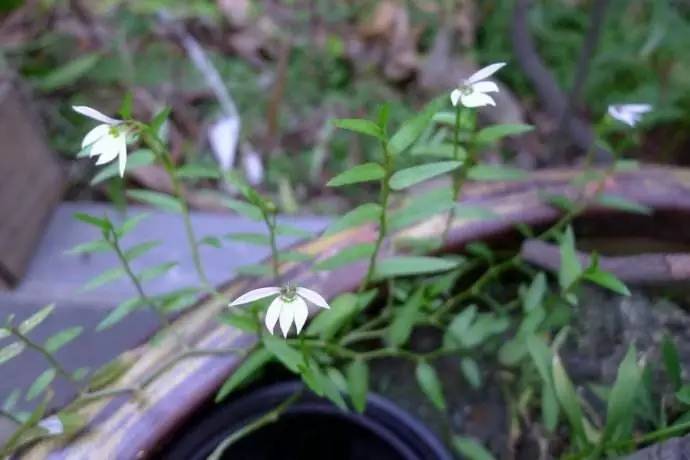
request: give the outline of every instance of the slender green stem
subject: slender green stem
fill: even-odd
[[[28,347],[43,355],[57,373],[66,378],[79,387],[82,386],[80,382],[73,374],[66,370],[48,350],[41,345],[35,342],[16,328],[9,328],[10,332]]]
[[[466,173],[466,166],[464,163],[460,168],[452,173],[452,207],[449,212],[446,221],[442,235],[441,240],[446,241],[451,226],[456,214],[455,207],[459,198],[461,189],[465,179]],[[453,135],[453,158],[455,161],[459,161],[459,140],[460,126],[461,106],[458,104],[455,111],[455,121]],[[466,161],[467,163],[469,160],[469,154]]]
[[[301,394],[301,390],[296,392],[275,408],[236,431],[232,433],[219,444],[207,458],[207,460],[220,460],[227,448],[244,437],[261,428],[277,421],[278,419],[293,403],[297,401]]]
[[[83,402],[88,402],[117,395],[124,394],[136,393],[142,390],[138,387],[134,386],[128,386],[122,387],[100,390],[91,392],[85,392],[79,395],[78,402],[85,403]]]
[[[280,286],[281,282],[280,269],[279,254],[276,235],[276,221],[277,217],[275,213],[269,214],[267,210],[262,210],[262,214],[268,230],[269,232],[269,238],[271,250],[271,264],[275,285]]]
[[[378,235],[374,245],[374,250],[370,258],[367,272],[359,288],[360,294],[370,284],[375,273],[376,265],[382,244],[387,233],[387,210],[391,192],[389,181],[393,173],[393,163],[392,158],[387,145],[384,141],[382,146],[384,157],[384,176],[381,180],[380,187],[380,195],[381,209],[379,217],[379,224]]]

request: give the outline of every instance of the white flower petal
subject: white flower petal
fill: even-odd
[[[295,311],[295,307],[297,303],[297,298],[296,298],[289,302],[283,301],[279,319],[281,331],[282,331],[285,338],[286,338],[289,332],[292,323],[294,318]]]
[[[110,128],[110,126],[106,124],[102,124],[97,126],[88,132],[84,138],[82,142],[82,149],[88,146],[93,144],[100,139],[106,135],[107,135]]]
[[[498,92],[499,89],[495,82],[491,81],[481,81],[472,85],[473,90],[477,92],[483,93],[494,92]]]
[[[277,322],[283,307],[283,299],[279,296],[273,300],[268,309],[265,316],[265,325],[271,334],[273,334],[274,327]]]
[[[90,107],[86,106],[72,106],[73,110],[81,114],[90,118],[110,125],[117,124],[122,122],[122,120],[112,118]]]
[[[279,294],[281,289],[277,287],[267,287],[255,289],[244,294],[228,305],[233,306],[252,302],[269,296]]]
[[[308,315],[308,308],[305,302],[300,297],[296,297],[293,303],[294,305],[294,320],[297,334],[299,334],[306,322]]]
[[[479,70],[470,76],[467,80],[468,83],[473,84],[486,78],[492,75],[501,68],[507,64],[502,62],[498,63],[491,64]]]
[[[318,306],[322,308],[329,309],[330,307],[326,300],[322,296],[316,292],[312,290],[298,286],[297,291],[297,295],[298,295],[308,300]]]
[[[41,420],[38,424],[38,426],[46,430],[49,435],[58,435],[64,433],[64,425],[57,415],[53,415]]]
[[[461,92],[459,89],[455,89],[451,92],[450,96],[451,102],[453,106],[457,106],[457,105],[462,93]]]
[[[92,145],[91,155],[98,156],[99,158],[95,165],[102,165],[110,162],[118,156],[119,150],[118,138],[109,134],[100,139]]]
[[[628,111],[639,114],[643,114],[648,112],[652,110],[652,106],[649,104],[626,104],[622,106],[624,107],[623,108]]]
[[[119,144],[118,148],[119,170],[120,177],[124,177],[125,170],[126,166],[127,156],[127,148],[126,137],[127,139],[126,133],[123,132],[120,136],[118,140]]]
[[[495,106],[495,103],[492,97],[488,96],[487,94],[474,91],[470,94],[461,96],[461,102],[465,107],[472,108],[490,105]]]

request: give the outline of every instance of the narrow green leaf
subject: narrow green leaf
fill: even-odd
[[[540,193],[539,195],[541,200],[557,208],[567,212],[574,210],[577,205],[577,203],[572,200],[565,195],[561,195],[546,193]]]
[[[481,387],[482,381],[481,372],[477,363],[474,359],[467,357],[461,359],[461,370],[465,378],[468,382],[473,388],[477,389]]]
[[[119,304],[115,309],[111,310],[105,318],[97,325],[96,330],[101,331],[109,328],[118,323],[141,305],[141,300],[138,296],[127,300]]]
[[[49,353],[55,353],[64,346],[75,339],[82,333],[83,327],[79,326],[69,328],[65,329],[53,335],[46,340],[44,347]]]
[[[422,305],[424,289],[417,289],[400,308],[395,309],[393,318],[388,328],[387,340],[394,346],[399,347],[406,343],[412,331],[418,316],[418,313]]]
[[[627,286],[612,273],[596,269],[595,271],[586,271],[583,276],[586,279],[619,294],[626,296],[630,296],[631,294]]]
[[[155,156],[151,150],[147,149],[139,149],[127,154],[127,171],[132,171],[139,168],[153,164],[155,161]],[[119,167],[118,162],[112,162],[99,169],[97,173],[90,182],[90,185],[94,186],[111,178],[119,176]]]
[[[6,329],[8,328],[0,327],[0,339],[2,339],[6,337],[9,337],[11,334],[10,330]]]
[[[330,302],[331,309],[325,314],[319,314],[311,322],[307,328],[308,335],[318,335],[325,340],[329,340],[337,334],[343,326],[364,309],[371,301],[376,294],[376,290],[372,290],[361,294],[346,293],[337,297]]]
[[[596,202],[605,207],[626,212],[648,215],[653,214],[653,209],[645,205],[629,200],[624,197],[612,194],[602,193],[596,197]]]
[[[222,247],[222,243],[219,237],[209,235],[202,238],[198,243],[200,245],[204,245],[216,248],[220,248]]]
[[[339,128],[374,137],[381,140],[384,139],[383,133],[380,127],[375,123],[369,120],[363,119],[334,119],[333,123],[335,127]]]
[[[204,164],[200,164],[188,163],[176,169],[175,174],[178,178],[187,179],[220,179],[221,173],[216,165]]]
[[[250,354],[237,369],[235,369],[221,387],[215,397],[215,402],[220,402],[233,391],[257,373],[265,364],[271,360],[272,355],[266,348],[259,348]]]
[[[523,309],[526,314],[541,306],[547,289],[546,277],[543,272],[539,272],[533,279],[522,300]]]
[[[154,117],[150,123],[149,127],[154,134],[158,135],[162,126],[167,120],[169,116],[171,111],[171,107],[165,107],[159,111]]]
[[[607,405],[607,414],[606,423],[603,436],[604,442],[627,439],[631,436],[632,431],[636,405],[636,397],[642,377],[642,370],[637,366],[636,357],[636,351],[634,346],[630,346],[624,358],[619,367],[616,379],[609,395]]]
[[[486,127],[480,130],[477,134],[475,140],[478,144],[483,144],[495,142],[505,137],[510,136],[519,135],[533,130],[535,126],[524,124],[498,124]]]
[[[545,385],[542,387],[541,406],[542,419],[545,427],[549,433],[554,433],[558,426],[559,412],[560,412],[558,400],[555,393],[555,390],[552,385]]]
[[[375,278],[384,278],[400,276],[405,276],[445,271],[455,268],[462,262],[434,257],[420,256],[395,256],[389,258],[383,259],[377,262],[375,268]]]
[[[39,79],[35,80],[36,86],[44,92],[52,91],[75,83],[88,72],[95,67],[100,59],[100,55],[95,53],[80,56],[54,69]]]
[[[560,403],[575,435],[575,436],[584,445],[588,444],[584,428],[584,419],[577,393],[558,356],[554,353],[552,363],[552,373],[553,383],[557,399]]]
[[[299,369],[303,362],[302,354],[299,351],[292,347],[283,339],[270,334],[265,334],[262,338],[263,343],[267,350],[292,372],[299,373]]]
[[[679,353],[674,341],[670,336],[666,335],[662,342],[661,350],[666,373],[673,386],[676,391],[682,386],[682,373]]]
[[[41,323],[53,312],[55,308],[55,304],[51,304],[44,307],[20,323],[18,327],[19,333],[26,334],[32,330]]]
[[[176,262],[165,262],[151,267],[149,267],[141,271],[136,277],[143,283],[160,276],[164,275],[178,265]]]
[[[470,305],[455,315],[448,326],[444,335],[444,345],[449,346],[460,346],[464,345],[464,338],[468,332],[472,323],[476,317],[477,311],[476,305]]]
[[[330,224],[324,233],[325,236],[334,234],[361,224],[379,219],[381,211],[381,205],[374,203],[364,203],[347,213]]]
[[[369,257],[373,254],[375,246],[374,243],[358,243],[342,249],[334,255],[321,261],[317,262],[314,268],[317,270],[333,270],[350,264]]]
[[[260,208],[254,205],[248,203],[233,199],[229,198],[224,198],[222,204],[233,210],[239,214],[252,220],[259,221],[263,221],[263,214]]]
[[[429,163],[408,168],[399,171],[393,174],[389,182],[390,187],[394,190],[401,190],[438,176],[449,172],[461,166],[463,162],[457,161],[445,161],[441,162]]]
[[[446,95],[435,98],[430,102],[413,118],[404,122],[398,130],[393,134],[388,143],[388,147],[392,154],[396,155],[400,154],[415,143],[429,124],[432,118],[447,102]]]
[[[369,372],[368,367],[365,361],[360,359],[356,359],[351,362],[346,371],[347,376],[348,390],[355,410],[360,413],[364,412],[366,405],[366,399],[368,391]]]
[[[465,160],[467,157],[467,152],[465,148],[461,146],[454,148],[453,144],[447,143],[438,143],[434,144],[415,145],[410,152],[411,155],[420,156],[427,156],[451,159],[455,159],[454,155],[457,155],[457,160]]]
[[[129,370],[133,364],[133,361],[126,361],[121,354],[121,356],[95,370],[91,376],[88,385],[89,391],[96,391],[104,388],[117,380]]]
[[[561,289],[565,291],[570,288],[571,285],[577,281],[582,273],[582,267],[576,252],[574,235],[571,227],[568,227],[564,233],[559,246],[561,258],[558,278]]]
[[[20,354],[25,348],[25,344],[21,342],[15,342],[0,348],[0,365],[1,365]]]
[[[468,178],[478,181],[520,181],[528,179],[529,175],[525,171],[515,168],[499,165],[489,165],[482,164],[471,167],[468,171]]]
[[[86,213],[78,212],[72,215],[74,218],[83,222],[99,228],[104,231],[108,231],[112,226],[109,220],[105,218],[101,218],[90,215]]]
[[[242,232],[226,234],[224,238],[234,241],[237,241],[249,244],[261,246],[265,246],[270,245],[270,240],[269,235],[256,233]]]
[[[103,240],[96,240],[88,242],[79,244],[66,251],[66,254],[72,255],[76,255],[110,251],[111,247],[109,243]]]
[[[11,412],[15,407],[21,395],[22,390],[17,388],[12,390],[3,403],[2,408],[5,412]]]
[[[679,401],[687,405],[690,405],[690,384],[686,384],[684,385],[683,385],[676,391],[675,396],[678,400]]]
[[[358,183],[379,180],[384,177],[385,173],[384,169],[377,163],[373,163],[364,163],[353,167],[339,174],[330,180],[326,185],[330,187],[336,187]]]
[[[56,375],[56,369],[50,368],[41,373],[38,378],[34,381],[27,391],[26,400],[30,401],[34,399],[43,393],[54,379]]]
[[[127,261],[131,261],[143,255],[147,252],[161,244],[160,241],[148,241],[137,244],[124,252],[124,257]]]
[[[119,115],[124,119],[132,119],[133,96],[131,91],[127,91],[123,98],[122,102],[118,111]]]
[[[173,196],[149,190],[128,190],[126,195],[131,198],[139,201],[164,211],[168,212],[183,213],[183,206],[178,199]]]
[[[120,267],[116,267],[105,271],[93,278],[80,288],[79,292],[85,292],[96,288],[119,279],[126,275],[125,271]]]
[[[452,443],[455,450],[465,458],[469,460],[495,460],[495,458],[489,451],[473,438],[462,436],[453,436]]]
[[[151,215],[150,213],[146,212],[144,213],[140,213],[129,218],[125,220],[122,224],[116,231],[119,238],[122,238],[137,228],[140,223]]]
[[[447,187],[440,187],[414,197],[402,207],[389,214],[388,219],[388,225],[391,230],[398,230],[420,221],[427,219],[432,216],[449,211],[454,205],[452,198],[452,191]]]
[[[434,368],[430,364],[423,360],[418,362],[416,369],[416,376],[419,386],[427,397],[438,410],[443,411],[446,409],[446,405],[444,397],[441,383]]]

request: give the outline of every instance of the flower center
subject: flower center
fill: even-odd
[[[295,286],[291,284],[286,284],[288,285],[283,286],[280,291],[280,295],[284,301],[289,302],[293,301],[295,298],[297,294],[296,293],[296,288]]]
[[[463,96],[467,96],[473,93],[475,91],[474,90],[471,84],[465,82],[458,88],[461,93]]]
[[[109,135],[113,137],[118,137],[120,134],[120,130],[117,125],[111,125],[109,129]]]

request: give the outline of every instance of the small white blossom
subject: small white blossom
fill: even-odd
[[[306,322],[308,315],[308,309],[305,299],[322,308],[329,309],[329,305],[323,297],[315,291],[302,287],[287,286],[282,288],[276,287],[268,287],[255,289],[244,294],[228,305],[233,306],[249,303],[260,299],[272,296],[277,296],[271,303],[266,313],[265,320],[266,327],[272,334],[276,324],[279,320],[281,331],[286,338],[293,322],[295,323],[296,331],[299,334]]]
[[[479,70],[466,79],[462,81],[458,87],[451,92],[450,97],[453,106],[457,106],[459,101],[464,107],[473,108],[490,105],[495,106],[495,102],[493,98],[486,93],[496,92],[500,91],[495,82],[486,79],[507,64],[503,63],[494,63]]]
[[[38,424],[38,426],[46,430],[49,435],[58,435],[64,433],[64,426],[62,422],[58,416],[54,415],[43,419]]]
[[[633,128],[637,124],[644,114],[652,110],[652,106],[648,104],[617,104],[608,106],[608,114],[613,118]]]
[[[120,177],[124,176],[127,157],[127,133],[122,120],[111,118],[92,108],[85,106],[73,106],[73,110],[83,115],[102,123],[87,133],[82,142],[82,149],[90,147],[89,157],[98,157],[96,164],[101,165],[108,163],[118,158]]]

